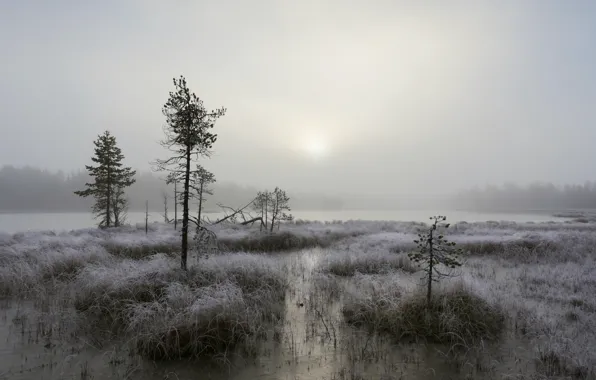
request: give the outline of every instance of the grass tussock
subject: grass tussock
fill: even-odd
[[[89,322],[108,329],[115,334],[126,334],[132,337],[137,352],[152,359],[171,359],[191,356],[216,355],[229,350],[241,342],[246,342],[261,336],[269,324],[278,322],[283,314],[283,301],[288,284],[282,267],[275,261],[266,257],[242,254],[235,254],[208,258],[186,272],[178,269],[178,261],[161,254],[143,261],[126,260],[109,266],[90,266],[80,273],[76,281],[75,308],[89,318]]]
[[[181,283],[172,283],[168,288],[165,296],[161,301],[136,304],[131,311],[131,319],[127,329],[135,338],[136,348],[141,355],[156,360],[162,360],[211,355],[216,355],[227,352],[237,347],[238,343],[250,341],[265,333],[265,321],[271,321],[272,317],[268,303],[278,301],[271,298],[263,292],[246,292],[235,283],[226,282],[196,289]],[[281,315],[276,315],[274,319],[280,319]]]
[[[534,263],[546,261],[566,261],[570,260],[574,261],[581,260],[582,254],[569,255],[563,256],[560,254],[563,249],[561,243],[545,239],[533,238],[535,239],[522,239],[510,241],[494,241],[466,242],[458,244],[457,247],[462,249],[468,256],[493,256],[520,263]]]
[[[142,259],[155,254],[165,254],[173,257],[180,252],[180,242],[176,241],[169,243],[162,242],[154,243],[143,243],[135,245],[129,245],[119,244],[115,242],[105,242],[103,245],[107,252],[117,257],[133,259]]]
[[[225,229],[217,239],[217,249],[221,252],[257,252],[262,253],[281,252],[320,247],[327,247],[347,236],[346,234],[330,232],[320,233],[304,233],[288,231],[263,232],[257,231],[240,234],[236,233],[230,234]],[[176,240],[166,242],[158,241],[139,242],[131,244],[125,242],[109,241],[103,244],[107,251],[115,256],[133,259],[141,259],[159,253],[174,256],[179,252],[180,241]]]
[[[519,240],[502,242],[496,241],[489,241],[462,243],[458,244],[458,248],[460,248],[472,255],[501,255],[505,253],[518,253],[521,251],[526,251],[535,252],[540,251],[555,250],[559,248],[558,245],[553,242],[541,240]]]
[[[71,281],[87,264],[106,262],[110,257],[101,247],[92,246],[66,247],[54,245],[47,247],[39,247],[39,249],[24,249],[20,251],[14,247],[0,247],[0,296],[24,296],[33,295],[41,289],[46,290],[54,288],[63,283]]]
[[[425,295],[421,292],[406,296],[402,292],[394,290],[390,293],[380,294],[373,294],[369,297],[362,297],[353,300],[345,305],[343,312],[345,319],[349,323],[368,328],[377,332],[390,334],[397,339],[405,339],[420,340],[437,343],[460,344],[467,346],[481,340],[493,340],[498,339],[504,327],[505,319],[502,312],[478,296],[461,287],[455,289],[438,291],[433,295],[432,302],[428,306]]]
[[[299,234],[288,231],[270,233],[269,232],[255,233],[238,238],[230,237],[222,237],[218,238],[218,246],[221,251],[236,252],[277,252],[319,247],[323,248],[327,247],[346,236],[338,233],[312,234]]]
[[[348,277],[358,274],[385,274],[397,271],[403,271],[409,273],[413,273],[419,270],[418,266],[408,258],[406,254],[383,251],[357,252],[332,251],[327,253],[321,261],[319,271],[325,273]]]

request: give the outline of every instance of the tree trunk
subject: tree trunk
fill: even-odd
[[[114,202],[113,208],[114,218],[114,225],[115,227],[119,227],[119,212],[117,202],[118,202],[117,198]]]
[[[203,192],[203,181],[201,180],[200,184],[199,203],[198,217],[197,222],[197,226],[200,226],[201,224],[201,212],[202,208]]]
[[[263,225],[263,218],[261,217],[256,217],[249,220],[242,222],[241,225],[246,225],[251,224],[257,221],[261,221],[261,228]]]
[[[269,196],[270,195],[266,194],[265,199],[265,229],[267,229],[268,225],[268,206]]]
[[[107,165],[107,174],[106,195],[106,226],[108,229],[111,225],[110,205],[111,201],[111,173],[109,163]]]
[[[276,194],[276,198],[275,202],[272,206],[272,218],[271,222],[270,231],[272,233],[274,228],[275,222],[276,219],[279,211],[278,209],[278,205],[277,192]]]
[[[427,305],[429,308],[431,304],[432,288],[432,284],[433,264],[434,260],[433,241],[433,231],[431,228],[429,236],[429,254],[430,260],[428,272],[427,297]]]
[[[147,236],[148,230],[148,201],[146,201],[146,207],[145,224],[145,232]]]
[[[264,205],[261,201],[261,223],[260,230],[261,232],[264,225],[263,221],[264,213]]]
[[[177,228],[177,219],[178,221],[177,214],[178,199],[177,194],[177,182],[175,179],[174,184],[174,211],[175,215],[174,220],[174,225],[175,231]]]
[[[170,222],[168,215],[168,197],[167,192],[165,192],[163,193],[164,203],[164,221],[166,224]]]
[[[277,211],[276,206],[273,206],[271,222],[270,229],[270,231],[272,234],[274,227],[277,214]]]
[[[241,208],[237,210],[231,208],[234,212],[210,224],[212,225],[216,225],[221,223],[229,219],[238,214],[243,212],[243,210],[244,210],[251,205],[252,205],[255,200],[254,198],[253,200]]]
[[[186,271],[187,267],[188,239],[189,215],[189,193],[190,177],[191,155],[191,147],[187,144],[186,157],[186,163],[184,183],[183,196],[183,212],[182,229],[181,260],[181,268]]]

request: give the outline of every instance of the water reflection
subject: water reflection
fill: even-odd
[[[150,362],[130,353],[125,340],[104,347],[99,341],[92,340],[86,330],[94,327],[85,325],[68,303],[50,299],[24,302],[6,301],[2,304],[0,335],[0,378],[20,380],[31,379],[174,379],[236,379],[240,380],[259,379],[440,379],[479,378],[500,378],[504,375],[527,370],[515,360],[527,355],[527,350],[512,338],[504,344],[494,347],[484,347],[476,352],[451,352],[450,347],[420,344],[399,344],[390,339],[345,325],[341,313],[342,298],[338,288],[338,283],[319,281],[315,269],[325,250],[315,249],[290,254],[279,255],[277,259],[286,261],[291,285],[285,300],[285,318],[282,326],[272,326],[267,333],[267,339],[258,346],[256,357],[246,357],[239,351],[208,362],[202,361]]]

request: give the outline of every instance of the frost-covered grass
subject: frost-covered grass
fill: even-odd
[[[401,270],[410,273],[415,272],[419,270],[418,266],[409,259],[406,254],[401,253],[397,254],[389,251],[377,250],[367,252],[351,251],[346,252],[333,249],[324,252],[324,256],[321,258],[319,270],[323,273],[328,273],[340,276],[352,276],[358,273],[363,274],[380,274],[389,273]]]
[[[180,231],[174,230],[172,225],[150,224],[149,233],[145,234],[144,227],[127,226],[108,230],[86,229],[57,233],[51,231],[18,233],[12,235],[0,233],[0,295],[34,294],[36,289],[52,287],[75,276],[85,265],[97,263],[101,264],[118,259],[126,259],[139,260],[160,253],[174,258],[179,257]],[[318,246],[327,246],[352,232],[348,231],[344,233],[338,228],[311,228],[293,225],[284,226],[281,231],[272,233],[261,232],[258,227],[246,227],[234,225],[223,225],[212,227],[217,234],[221,252],[276,252]]]
[[[483,298],[498,302],[506,310],[510,319],[523,337],[530,340],[536,351],[535,355],[541,363],[544,371],[553,376],[580,378],[593,378],[596,374],[596,353],[591,349],[596,343],[596,265],[593,254],[585,254],[583,261],[544,260],[540,263],[518,263],[510,259],[504,261],[501,257],[487,258],[475,258],[470,261],[463,277],[466,282],[483,294]],[[568,252],[575,253],[572,245],[558,253],[563,256]],[[583,245],[586,241],[581,241],[577,251],[585,252]]]
[[[544,374],[559,377],[596,377],[596,354],[591,348],[596,346],[596,224],[570,221],[563,223],[514,223],[510,222],[456,223],[448,230],[448,237],[466,251],[460,278],[443,282],[433,302],[434,316],[426,320],[419,285],[421,275],[407,259],[407,253],[416,248],[413,242],[421,223],[348,221],[330,223],[298,221],[282,225],[273,235],[259,231],[258,226],[220,225],[214,227],[222,253],[199,261],[200,265],[186,272],[180,271],[177,249],[180,234],[169,225],[152,224],[146,236],[143,228],[127,227],[111,230],[84,229],[66,233],[32,232],[9,235],[0,233],[0,291],[4,296],[17,297],[48,293],[49,288],[63,293],[91,325],[133,339],[134,347],[146,357],[167,358],[227,352],[238,342],[247,349],[269,324],[281,315],[282,299],[288,286],[288,270],[282,267],[283,256],[228,253],[237,251],[277,252],[309,247],[325,247],[317,254],[314,288],[328,291],[336,302],[342,302],[346,319],[395,336],[416,336],[429,340],[458,342],[497,336],[497,325],[532,348]]]
[[[264,332],[270,322],[280,320],[283,311],[282,302],[288,285],[284,271],[279,261],[262,256],[239,254],[229,254],[202,260],[200,266],[196,266],[185,272],[178,269],[178,261],[163,255],[157,255],[145,260],[123,260],[105,265],[99,264],[86,266],[79,274],[73,283],[75,307],[88,318],[89,323],[93,323],[116,334],[126,334],[132,337],[139,353],[154,359],[167,359],[225,352],[236,344],[258,336]]]
[[[422,290],[409,293],[394,282],[387,286],[379,286],[378,281],[375,285],[364,287],[364,291],[352,292],[352,297],[346,304],[343,310],[346,320],[350,323],[371,328],[378,332],[388,333],[399,340],[406,338],[440,343],[459,344],[466,346],[485,340],[492,340],[498,338],[502,331],[505,318],[502,311],[465,287],[461,286],[435,291],[429,306]]]
[[[337,233],[307,233],[295,231],[284,231],[271,233],[256,231],[238,238],[224,236],[218,239],[219,249],[225,251],[240,252],[279,252],[284,251],[318,247],[327,247],[346,236],[345,234]]]
[[[454,286],[453,281],[461,282],[457,291],[438,290],[433,301],[434,318],[424,319],[420,282],[421,273],[410,274],[401,270],[391,272],[384,266],[391,252],[405,253],[414,248],[407,240],[416,238],[412,233],[401,231],[376,232],[356,239],[346,239],[335,246],[333,254],[321,260],[320,271],[334,273],[328,268],[338,268],[335,273],[353,275],[344,289],[346,295],[343,309],[346,320],[397,337],[408,336],[441,341],[451,339],[469,342],[479,338],[495,337],[499,326],[533,349],[539,370],[544,375],[555,378],[596,378],[596,354],[590,348],[596,345],[596,225],[545,224],[538,228],[533,224],[516,225],[508,223],[496,224],[456,224],[449,238],[457,243],[467,254],[459,277],[453,280],[445,279],[443,285],[448,289]],[[376,268],[380,266],[385,270],[356,270],[364,260],[363,268]]]
[[[41,246],[34,248],[24,244],[17,244],[10,246],[0,246],[0,295],[4,296],[17,295],[34,295],[41,289],[54,286],[63,281],[70,281],[86,264],[106,262],[111,257],[101,246],[82,244],[78,246],[66,246],[56,243]]]

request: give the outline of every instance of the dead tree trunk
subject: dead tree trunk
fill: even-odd
[[[200,182],[199,202],[199,208],[198,213],[197,226],[200,226],[201,224],[201,213],[202,209],[203,193],[203,181]]]
[[[177,211],[178,202],[177,191],[177,182],[175,179],[174,184],[174,214],[175,212],[174,219],[174,225],[175,231],[177,228],[177,220],[178,222]]]
[[[241,208],[237,210],[235,210],[234,209],[230,207],[225,207],[235,211],[231,214],[226,216],[218,220],[211,224],[212,225],[216,225],[221,223],[235,216],[235,215],[242,214],[246,208],[253,204],[256,198],[252,200],[247,204]],[[221,206],[220,207],[224,208],[224,206],[219,205]]]
[[[183,271],[187,269],[188,241],[189,217],[189,208],[190,186],[190,174],[191,156],[191,152],[190,147],[187,147],[186,154],[186,163],[184,183],[183,196],[183,215],[181,252],[181,267]]]
[[[164,215],[164,221],[166,224],[171,222],[170,221],[168,215],[168,194],[165,190],[162,194],[163,198],[164,206],[164,212],[163,217]]]
[[[249,220],[247,220],[241,223],[241,225],[245,225],[252,224],[257,221],[260,221],[261,223],[261,227],[262,227],[264,223],[263,222],[263,218],[261,217],[256,217]]]

